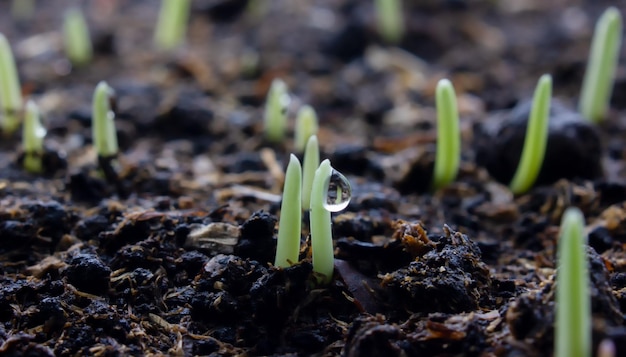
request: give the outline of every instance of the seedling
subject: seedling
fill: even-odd
[[[375,10],[376,14],[378,31],[384,41],[394,44],[399,42],[402,38],[404,33],[404,24],[401,0],[375,0]]]
[[[30,20],[33,16],[35,9],[35,5],[34,0],[13,0],[11,4],[11,14],[14,19],[23,21]]]
[[[579,110],[582,115],[593,122],[600,122],[605,116],[609,104],[612,91],[615,72],[618,62],[621,42],[622,30],[622,20],[620,12],[614,7],[609,7],[602,15],[597,22],[595,29],[590,51],[587,67],[582,87],[579,105]]]
[[[433,188],[438,189],[443,187],[454,181],[457,175],[460,161],[461,148],[460,142],[459,116],[457,107],[456,96],[452,83],[448,79],[443,79],[438,82],[436,93],[437,123],[437,140],[436,155],[433,182]]]
[[[558,245],[558,268],[556,278],[556,314],[555,337],[555,357],[590,357],[592,353],[591,332],[591,306],[590,297],[588,263],[585,247],[586,239],[584,232],[584,217],[578,208],[570,208],[565,211],[562,219]]]
[[[346,208],[349,203],[351,196],[351,187],[347,179],[340,173],[332,168],[329,160],[325,159],[320,165],[315,173],[311,195],[310,222],[310,229],[312,250],[313,270],[316,274],[318,283],[326,284],[330,282],[332,278],[334,267],[334,257],[331,224],[331,212],[337,212]]]
[[[46,134],[46,130],[41,123],[40,118],[40,114],[37,106],[33,101],[29,100],[26,105],[24,124],[22,130],[22,138],[24,154],[25,154],[23,164],[25,170],[32,173],[39,173],[43,172],[42,158],[44,151],[43,140]]]
[[[309,137],[305,150],[303,161],[303,169],[302,192],[302,210],[310,210],[310,201],[315,173],[320,163],[320,156],[318,140],[316,134]]]
[[[5,36],[0,33],[0,104],[2,109],[0,114],[2,118],[1,124],[2,130],[5,135],[10,135],[18,129],[20,122],[19,114],[22,106],[22,101],[21,90],[14,58],[9,44]]]
[[[184,37],[188,20],[190,7],[190,0],[162,0],[157,26],[155,33],[154,42],[157,48],[164,51],[170,51],[182,44]]]
[[[544,160],[547,143],[548,134],[549,114],[551,100],[552,82],[551,76],[546,74],[541,77],[535,90],[533,100],[531,112],[526,131],[524,143],[519,163],[513,178],[509,186],[513,193],[520,194],[525,192],[530,189],[536,180]]]
[[[106,82],[102,81],[97,85],[93,95],[92,112],[93,119],[92,124],[92,134],[95,147],[99,157],[106,158],[115,157],[118,153],[118,148],[117,137],[114,120],[115,115],[110,106],[110,99],[114,96],[114,92],[112,88],[108,86]]]
[[[300,152],[304,151],[308,140],[312,135],[316,135],[318,130],[318,119],[315,111],[312,107],[308,105],[303,105],[299,110],[296,117],[294,146],[296,151]]]
[[[292,154],[286,171],[279,224],[275,265],[279,267],[287,267],[298,262],[300,246],[301,225],[302,213],[300,209],[302,184],[302,171],[300,163],[296,156]]]
[[[283,142],[287,123],[287,109],[290,100],[286,85],[281,79],[274,79],[267,94],[264,119],[265,129],[265,134],[268,140],[273,143],[278,143]]]
[[[79,8],[70,8],[65,13],[63,26],[64,36],[64,43],[66,55],[74,66],[82,66],[90,62],[92,57],[92,45],[87,24],[82,12]]]

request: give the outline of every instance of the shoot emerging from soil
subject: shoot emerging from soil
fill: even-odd
[[[0,120],[0,125],[4,134],[9,135],[18,129],[20,122],[19,116],[22,105],[22,100],[21,89],[14,59],[10,46],[5,36],[0,33]]]
[[[308,140],[312,135],[316,135],[318,130],[318,119],[315,111],[312,107],[308,105],[303,105],[299,110],[296,117],[294,145],[297,152],[303,152],[305,149]]]
[[[437,123],[437,141],[435,165],[433,179],[433,186],[435,190],[444,187],[454,181],[457,175],[460,161],[461,148],[460,141],[459,116],[457,107],[456,96],[452,83],[448,79],[443,79],[438,82],[436,93]]]
[[[274,79],[271,85],[267,95],[264,117],[265,133],[268,140],[273,143],[279,143],[283,141],[287,124],[287,109],[290,100],[286,85],[281,79]]]
[[[157,48],[164,51],[170,51],[181,45],[184,39],[190,8],[190,0],[162,0],[157,26],[155,33],[154,42]]]
[[[46,130],[43,126],[40,119],[40,114],[37,106],[33,101],[29,100],[26,105],[24,123],[22,129],[22,135],[23,149],[25,154],[23,164],[25,170],[32,173],[39,173],[43,172],[42,158],[44,151],[43,141],[46,134]]]
[[[310,201],[315,173],[320,163],[320,156],[318,140],[316,134],[309,137],[305,150],[303,161],[302,197],[302,210],[310,210]]]
[[[113,157],[117,155],[118,149],[117,137],[114,119],[115,115],[110,106],[110,99],[114,96],[114,92],[112,88],[108,86],[106,82],[102,81],[97,85],[93,96],[92,121],[92,132],[93,140],[98,156],[105,158]]]
[[[375,0],[375,10],[377,22],[377,28],[382,39],[388,43],[393,44],[399,43],[404,34],[404,21],[401,0]]]
[[[310,229],[312,250],[313,270],[316,275],[318,283],[326,284],[331,281],[334,269],[334,258],[331,223],[331,212],[337,212],[344,209],[348,206],[351,196],[351,187],[349,181],[340,173],[332,168],[330,162],[327,158],[320,165],[315,173],[311,195],[310,210]]]
[[[299,258],[302,212],[300,208],[302,184],[302,172],[300,163],[296,156],[291,154],[289,163],[286,170],[278,232],[276,256],[274,265],[278,267],[287,267],[298,262]]]
[[[578,208],[570,208],[565,211],[562,219],[558,244],[558,268],[556,278],[556,311],[555,334],[555,357],[588,357],[592,356],[591,329],[591,307],[589,285],[590,281],[588,269],[588,261],[585,246],[586,237],[584,233],[584,217]]]
[[[79,8],[70,8],[65,13],[63,26],[64,38],[64,43],[66,55],[74,66],[82,66],[87,64],[91,61],[92,55],[92,45],[87,24],[82,12]]]
[[[579,110],[582,115],[593,122],[599,122],[605,117],[609,104],[612,92],[615,72],[618,62],[621,42],[622,30],[622,18],[620,12],[614,7],[609,7],[602,15],[597,22],[595,29],[590,51],[589,58],[582,87],[579,104]]]
[[[522,151],[519,163],[513,178],[509,186],[512,192],[516,194],[520,194],[525,192],[530,189],[538,177],[545,155],[548,135],[549,115],[551,99],[552,85],[552,80],[550,75],[543,75],[540,79],[534,93],[532,107],[530,117],[528,122]]]

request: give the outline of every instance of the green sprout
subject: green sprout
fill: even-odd
[[[10,46],[5,36],[0,33],[0,104],[2,109],[0,115],[2,120],[0,124],[5,135],[11,134],[17,130],[20,124],[19,114],[22,106],[22,102],[21,89],[14,59]]]
[[[79,8],[70,8],[65,13],[63,26],[65,51],[68,58],[74,66],[82,66],[90,62],[92,57],[92,45],[87,24],[82,12]]]
[[[590,297],[588,263],[585,246],[586,237],[584,233],[584,217],[578,208],[569,208],[564,213],[561,224],[558,246],[558,268],[556,278],[556,314],[555,337],[555,357],[590,357],[592,353],[591,332],[591,306]]]
[[[23,164],[25,170],[32,173],[39,173],[43,172],[42,155],[43,157],[44,149],[43,140],[46,134],[46,130],[43,126],[40,119],[40,114],[37,106],[33,101],[29,100],[26,105],[24,122],[22,130],[23,149],[25,154]]]
[[[312,107],[308,105],[303,105],[299,110],[296,117],[294,146],[296,151],[300,152],[304,151],[308,140],[310,136],[317,134],[318,128],[318,119],[315,111]]]
[[[305,150],[303,161],[302,197],[301,201],[303,210],[310,210],[310,201],[315,173],[320,163],[320,156],[318,140],[316,134],[309,137]]]
[[[264,117],[265,133],[268,140],[273,143],[279,143],[283,141],[287,122],[287,107],[290,100],[286,85],[281,79],[274,79],[267,94],[266,104]]]
[[[13,18],[19,20],[23,21],[30,20],[33,16],[35,9],[35,0],[13,0],[11,4],[11,13]]]
[[[404,33],[404,24],[401,0],[375,0],[375,10],[377,21],[377,28],[384,41],[394,44],[399,42],[402,38]]]
[[[552,80],[550,75],[545,74],[540,79],[534,93],[531,112],[526,131],[521,157],[517,168],[513,178],[509,186],[513,193],[520,194],[525,192],[532,187],[538,176],[544,159],[547,145],[550,104],[551,100]]]
[[[455,92],[452,84],[448,79],[443,79],[438,82],[436,93],[437,123],[437,143],[435,164],[433,180],[433,188],[438,189],[443,187],[454,181],[457,175],[460,161],[461,148],[460,141],[459,116],[458,112]]]
[[[93,121],[92,124],[92,132],[94,145],[99,156],[105,158],[117,156],[118,150],[117,136],[114,121],[115,115],[110,106],[110,101],[114,94],[113,89],[108,86],[106,82],[102,81],[96,87],[93,97],[92,110]]]
[[[327,158],[320,165],[316,171],[314,176],[310,202],[310,229],[312,250],[313,270],[316,275],[318,283],[326,284],[331,281],[334,269],[334,257],[331,224],[331,212],[337,212],[346,208],[350,202],[351,194],[351,187],[349,181],[340,173],[332,168],[330,162]]]
[[[274,265],[278,267],[287,267],[298,262],[300,246],[301,224],[301,218],[300,201],[302,186],[302,171],[300,163],[296,156],[291,154],[289,163],[286,170],[281,209],[278,234],[276,256]]]
[[[172,50],[180,45],[183,41],[189,16],[190,6],[190,0],[162,0],[159,16],[154,38],[154,42],[158,49],[166,51]]]
[[[605,117],[612,91],[615,71],[618,63],[622,32],[622,20],[620,12],[614,7],[609,7],[602,15],[597,22],[592,42],[586,71],[583,82],[579,105],[579,110],[582,115],[593,122],[599,122]]]

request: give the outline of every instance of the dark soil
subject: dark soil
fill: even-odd
[[[611,1],[405,1],[406,36],[398,46],[388,46],[377,36],[372,1],[268,1],[265,9],[234,0],[194,1],[186,45],[172,54],[157,53],[151,42],[158,9],[156,1],[84,1],[95,47],[95,60],[84,68],[72,68],[61,51],[60,32],[63,10],[71,1],[38,1],[33,21],[11,19],[9,1],[0,1],[0,28],[14,48],[24,94],[38,102],[48,127],[43,175],[24,173],[18,134],[3,138],[0,149],[0,354],[17,356],[238,355],[453,356],[550,356],[553,349],[555,252],[561,215],[568,206],[580,207],[587,220],[592,291],[594,347],[605,337],[615,341],[618,356],[626,354],[626,48],[622,51],[611,108],[604,124],[592,126],[574,113],[594,22],[607,5],[616,5],[626,15],[626,3]],[[290,117],[304,104],[311,104],[319,114],[321,152],[352,182],[353,196],[347,210],[333,215],[336,269],[329,286],[318,286],[312,270],[307,214],[304,220],[300,263],[284,270],[273,267],[284,168],[292,151],[292,123],[285,143],[273,146],[263,138],[263,105],[271,80],[279,76],[291,90]],[[532,90],[543,72],[554,75],[554,96],[548,150],[538,184],[529,192],[515,197],[506,186],[517,164]],[[462,165],[457,181],[436,193],[430,191],[436,133],[434,91],[438,78],[450,77],[458,94],[463,142]],[[98,158],[91,145],[91,95],[98,81],[105,80],[116,90],[116,122],[121,151],[118,157]]]

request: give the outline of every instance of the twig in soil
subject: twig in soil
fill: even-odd
[[[615,72],[618,62],[621,42],[622,30],[622,18],[620,12],[614,7],[609,7],[602,15],[599,19],[596,25],[592,42],[586,71],[582,86],[579,104],[579,110],[582,115],[588,119],[596,123],[602,120],[605,116],[608,108],[613,86]]]
[[[79,8],[70,8],[65,12],[64,17],[63,29],[64,37],[64,46],[66,55],[74,66],[82,66],[88,64],[92,58],[93,47],[91,41],[88,27],[82,12]]]
[[[10,135],[18,129],[20,122],[19,114],[22,107],[22,99],[20,85],[13,54],[9,44],[5,36],[0,33],[0,104],[2,107],[0,127],[5,135]]]
[[[38,107],[31,99],[26,103],[24,123],[22,130],[22,141],[23,149],[25,154],[23,164],[25,170],[32,173],[39,173],[43,172],[42,158],[44,153],[43,140],[46,134],[46,130],[41,123]]]
[[[437,143],[435,165],[432,184],[434,189],[438,189],[446,186],[455,180],[457,175],[460,161],[461,148],[460,141],[459,116],[457,107],[456,96],[452,83],[448,79],[443,79],[438,82],[436,93],[437,123]]]
[[[540,79],[534,93],[532,108],[526,131],[522,152],[518,166],[509,187],[513,193],[518,194],[524,193],[532,187],[536,180],[544,160],[546,150],[548,134],[549,115],[551,99],[552,85],[552,79],[550,75],[545,74]]]
[[[588,260],[585,247],[586,236],[584,234],[584,217],[578,208],[569,208],[563,215],[558,245],[558,269],[556,279],[556,314],[555,337],[555,357],[588,357],[592,356],[591,327],[591,306],[589,285],[590,281],[588,267]]]

